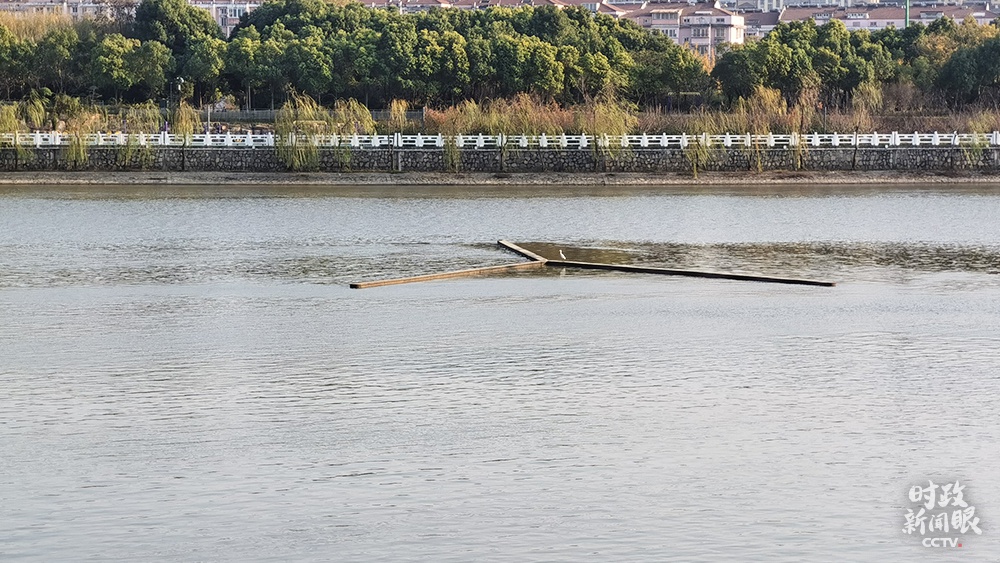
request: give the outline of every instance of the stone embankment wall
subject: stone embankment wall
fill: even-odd
[[[382,148],[324,149],[320,154],[320,171],[411,171],[438,172],[456,169],[467,172],[690,172],[696,168],[700,171],[756,171],[785,170],[837,171],[914,170],[1000,170],[1000,148],[980,147],[915,147],[764,148],[760,149],[711,147],[622,149],[606,152],[584,149],[498,149]],[[273,172],[286,170],[273,148],[197,148],[159,147],[144,149],[117,147],[90,147],[86,162],[71,161],[66,148],[0,148],[0,170],[48,171],[65,170],[115,171],[132,170],[246,172]]]

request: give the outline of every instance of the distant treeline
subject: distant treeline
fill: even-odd
[[[106,20],[76,22],[48,16],[21,19],[0,17],[0,95],[12,100],[41,95],[133,103],[189,100],[197,105],[230,96],[242,107],[273,107],[293,92],[306,94],[324,104],[351,97],[370,107],[385,107],[396,98],[415,105],[448,106],[464,100],[508,99],[523,93],[547,102],[570,105],[609,96],[644,107],[664,107],[690,92],[701,93],[696,99],[722,108],[751,97],[763,89],[777,91],[789,106],[807,104],[815,108],[851,108],[859,94],[872,109],[883,104],[902,110],[920,110],[994,100],[1000,79],[1000,41],[997,26],[941,19],[928,26],[917,24],[904,30],[850,31],[838,20],[817,27],[813,21],[780,24],[765,39],[727,48],[714,60],[703,59],[663,35],[643,30],[632,22],[593,14],[583,8],[495,8],[484,10],[436,10],[410,15],[353,4],[337,5],[318,0],[272,0],[244,17],[230,38],[226,39],[208,13],[181,0],[143,0],[132,17],[127,11]]]

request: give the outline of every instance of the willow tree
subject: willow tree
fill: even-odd
[[[275,116],[275,139],[278,159],[290,170],[296,171],[317,170],[319,166],[318,136],[335,134],[339,126],[331,113],[306,94],[292,94]]]
[[[331,114],[338,135],[370,135],[376,133],[376,124],[368,108],[353,98],[346,100],[337,100],[334,105]]]
[[[85,107],[81,105],[64,115],[66,132],[70,137],[70,143],[65,152],[67,164],[75,168],[85,166],[89,161],[89,137],[104,127],[108,119],[102,109],[95,107]]]
[[[128,133],[132,133],[127,137],[126,144],[119,148],[119,165],[128,167],[136,163],[142,168],[148,168],[153,162],[153,150],[151,144],[147,142],[140,142],[139,136],[158,131],[163,121],[163,116],[159,107],[152,100],[141,104],[131,105],[123,107],[119,113],[123,130]]]
[[[14,158],[14,170],[22,163],[29,162],[35,154],[32,151],[18,142],[18,134],[26,131],[27,129],[23,120],[21,119],[18,105],[12,104],[2,104],[0,107],[0,149],[12,149]]]
[[[186,145],[188,141],[188,136],[193,134],[201,123],[199,113],[186,102],[182,102],[172,113],[171,132],[175,134],[184,136],[184,141]]]

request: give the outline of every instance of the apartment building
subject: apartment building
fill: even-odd
[[[638,9],[627,13],[623,17],[633,21],[643,28],[662,33],[673,39],[679,44],[684,45],[704,56],[714,57],[718,46],[725,43],[732,44],[740,44],[744,42],[745,26],[744,16],[721,8],[718,2],[711,4],[696,4],[648,2]]]
[[[0,11],[15,13],[64,15],[74,19],[96,18],[111,13],[117,8],[102,0],[26,0],[16,1],[0,0]],[[240,16],[260,6],[264,0],[188,0],[191,5],[207,10],[222,29],[227,37],[239,22]]]
[[[802,21],[812,19],[820,26],[832,20],[839,20],[851,31],[863,29],[875,31],[892,26],[901,30],[906,24],[905,8],[898,6],[874,6],[870,7],[836,8],[811,8],[805,7],[787,8],[782,11],[779,18],[780,22]],[[915,6],[910,8],[910,22],[919,22],[926,25],[942,17],[947,17],[959,22],[971,17],[981,24],[988,24],[998,17],[1000,13],[988,10],[982,5],[967,6],[942,5],[940,6]]]

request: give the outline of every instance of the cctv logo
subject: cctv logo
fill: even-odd
[[[922,543],[923,547],[956,547],[961,548],[962,544],[958,542],[958,538],[923,538]]]

